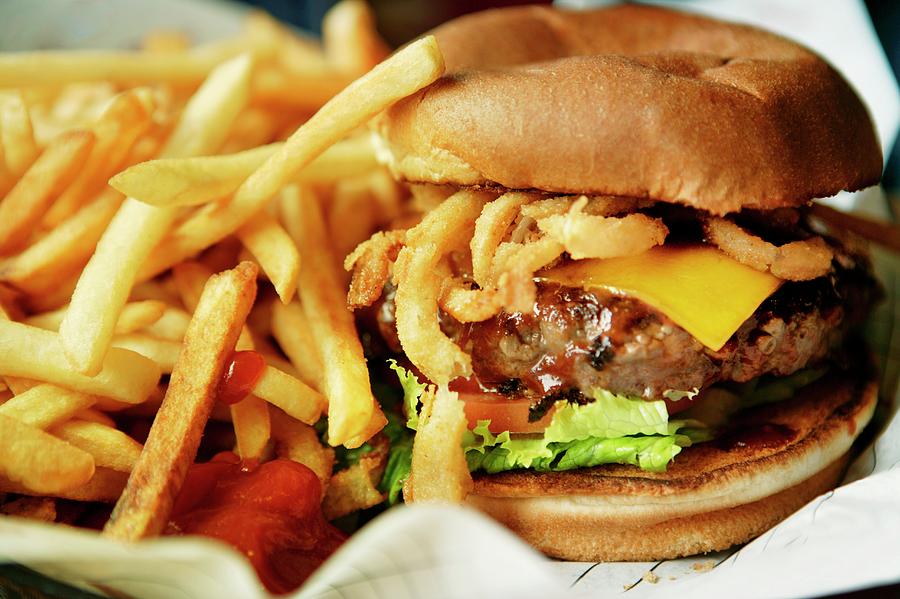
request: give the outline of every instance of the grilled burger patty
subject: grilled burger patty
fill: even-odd
[[[719,381],[744,382],[764,374],[786,375],[823,360],[839,345],[847,329],[860,322],[879,293],[866,259],[841,253],[830,276],[803,282],[787,282],[764,302],[719,351],[709,349],[659,311],[636,299],[607,292],[539,283],[536,303],[532,313],[503,312],[485,322],[462,324],[443,314],[441,323],[446,333],[472,355],[475,375],[483,388],[539,403],[543,399],[565,398],[583,402],[579,394],[598,388],[648,399],[663,399],[668,391],[692,391]],[[393,290],[389,286],[375,308],[380,331],[390,347],[399,347],[393,323]]]

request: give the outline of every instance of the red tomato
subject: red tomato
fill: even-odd
[[[686,410],[694,405],[695,400],[700,398],[696,396],[693,398],[688,398],[686,397],[679,400],[673,400],[665,399],[667,410],[670,416],[679,412]]]
[[[489,430],[494,434],[506,431],[521,433],[542,433],[550,423],[552,418],[552,409],[541,419],[535,422],[528,422],[530,401],[526,399],[520,400],[511,400],[500,394],[487,393],[459,392],[459,398],[464,401],[464,408],[470,428],[474,428],[479,420],[490,420]]]

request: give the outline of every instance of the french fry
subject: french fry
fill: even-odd
[[[32,232],[35,226],[56,194],[74,178],[78,170],[94,143],[94,134],[83,131],[75,131],[62,135],[44,151],[13,188],[0,204],[0,255],[7,254],[21,246]]]
[[[243,263],[233,270],[216,275],[207,282],[186,334],[183,348],[171,378],[166,396],[151,429],[142,453],[133,469],[127,485],[103,531],[107,537],[133,541],[160,533],[168,521],[172,506],[195,455],[225,369],[225,362],[233,350],[256,293],[256,269],[252,264]]]
[[[25,489],[41,493],[55,494],[78,487],[88,482],[93,475],[95,467],[93,457],[88,453],[36,428],[4,415],[0,415],[0,473],[11,481],[21,484]]]
[[[0,493],[9,493],[35,495],[53,495],[63,499],[68,499],[78,501],[93,501],[109,503],[115,502],[121,494],[129,474],[105,468],[98,467],[88,482],[80,486],[67,490],[38,492],[8,478],[0,474]]]
[[[237,230],[237,236],[245,248],[249,250],[268,276],[283,303],[290,302],[296,290],[300,267],[300,255],[295,244],[275,218],[264,212],[259,212]]]
[[[435,81],[444,71],[443,59],[433,36],[427,36],[405,47],[343,90],[293,133],[280,149],[252,174],[228,200],[205,206],[175,229],[156,250],[141,270],[140,280],[148,279],[224,238],[239,228],[307,165],[331,146],[390,105]]]
[[[158,338],[174,341],[182,341],[190,320],[190,315],[185,311],[180,308],[167,307],[161,317],[156,321],[143,329],[145,333]]]
[[[33,163],[40,153],[34,138],[31,118],[27,107],[20,92],[14,91],[7,94],[0,109],[0,141],[2,141],[3,157],[7,167],[12,175],[18,177],[23,175]]]
[[[220,199],[234,192],[246,178],[282,146],[280,142],[254,148],[233,154],[182,158],[158,159],[134,165],[112,177],[108,184],[126,195],[155,206],[187,206],[201,204]]]
[[[232,154],[175,159],[158,159],[134,165],[111,178],[109,184],[126,195],[156,206],[186,206],[203,204],[226,197],[238,189],[243,182],[271,156],[283,146],[282,141]],[[326,184],[373,171],[378,166],[369,137],[359,136],[337,142],[300,171],[294,180],[307,183]]]
[[[404,489],[404,498],[408,501],[461,503],[471,490],[473,484],[462,447],[462,437],[468,425],[463,406],[456,393],[440,385],[436,391],[431,390],[426,393],[413,446],[411,472]]]
[[[384,495],[378,491],[369,470],[362,460],[334,474],[331,478],[322,504],[323,514],[327,520],[332,520],[359,510],[368,508],[384,502]]]
[[[272,319],[272,332],[279,345],[299,374],[301,379],[313,388],[321,391],[322,387],[321,377],[322,371],[322,361],[318,354],[306,316],[299,302],[295,301],[287,304],[273,302]]]
[[[321,444],[315,430],[310,426],[289,417],[279,409],[271,409],[272,435],[275,440],[275,450],[278,456],[290,459],[305,465],[315,472],[322,484],[323,496],[327,488],[333,469],[335,457],[334,450]]]
[[[367,239],[374,233],[377,226],[378,208],[366,182],[351,180],[339,181],[334,187],[332,200],[329,207],[327,218],[328,231],[336,256],[340,257],[347,256],[361,243]],[[342,272],[341,281],[349,280],[349,274]]]
[[[0,407],[0,415],[11,417],[30,426],[44,430],[70,419],[82,410],[90,407],[96,402],[96,398],[90,395],[48,384],[42,384],[31,388],[15,396]]]
[[[82,273],[73,295],[68,312],[60,327],[60,338],[72,366],[80,372],[91,375],[96,373],[109,346],[116,321],[135,281],[135,274],[152,249],[165,234],[178,212],[170,208],[155,208],[128,197],[98,243],[96,251]],[[224,140],[230,124],[246,103],[251,63],[248,57],[242,56],[218,67],[188,102],[162,153],[167,157],[196,155],[215,151]]]
[[[75,419],[99,424],[111,428],[115,428],[116,424],[114,420],[105,413],[93,407],[89,408],[86,408],[75,414]],[[97,405],[105,404],[111,400],[100,399],[97,403]],[[104,409],[110,409],[112,406],[104,405]]]
[[[362,75],[387,57],[390,51],[387,45],[377,32],[375,25],[375,17],[369,5],[364,0],[342,0],[333,6],[326,14],[322,23],[322,34],[325,53],[329,62],[339,71],[357,76]]]
[[[329,443],[335,446],[348,442],[366,429],[372,419],[383,418],[371,391],[368,372],[352,314],[346,307],[345,292],[340,283],[337,263],[324,233],[324,225],[318,202],[315,197],[300,195],[296,188],[290,187],[283,192],[281,204],[283,219],[303,255],[317,256],[317,260],[309,260],[300,274],[299,296],[323,369],[321,377],[323,392],[328,402],[329,423],[328,434]]]
[[[57,334],[30,326],[0,319],[0,375],[7,375],[44,381],[85,393],[107,397],[127,403],[141,403],[153,390],[160,377],[160,369],[154,362],[134,352],[117,348],[111,349],[102,363],[101,371],[93,378],[72,371],[64,354]]]
[[[166,312],[168,308],[165,302],[157,300],[147,300],[143,301],[131,302],[124,306],[114,330],[115,334],[128,334],[150,326],[158,321]],[[57,330],[66,313],[66,307],[56,310],[27,317],[23,322],[26,324],[48,330]]]
[[[139,135],[149,127],[153,107],[148,89],[132,89],[115,96],[91,129],[96,140],[85,162],[81,166],[78,175],[55,200],[43,218],[44,224],[49,227],[57,226],[103,189],[108,178],[119,169]]]
[[[123,432],[100,423],[81,420],[72,420],[55,426],[49,430],[51,434],[88,453],[93,456],[95,465],[123,472],[130,472],[140,455],[142,449],[141,445]]]
[[[64,292],[63,303],[71,297],[71,289],[67,290],[64,283],[77,275],[78,271],[88,260],[103,232],[122,203],[122,196],[113,190],[107,190],[93,202],[85,206],[74,216],[31,245],[21,253],[0,261],[0,279],[33,296],[38,296],[55,292]],[[51,301],[44,301],[43,305],[56,303]]]
[[[261,69],[254,78],[253,89],[253,103],[272,109],[290,109],[296,111],[310,113],[317,111],[351,83],[353,77],[337,75],[333,72],[291,72],[273,69]]]
[[[141,333],[130,333],[121,335],[115,335],[112,339],[112,347],[128,349],[150,359],[157,364],[164,374],[170,374],[177,361],[178,356],[181,350],[181,343],[157,338]]]
[[[268,404],[255,395],[251,395],[230,407],[232,422],[234,429],[238,453],[242,459],[261,459],[270,438],[271,428]]]
[[[151,83],[163,82],[187,85],[198,83],[223,60],[239,54],[245,48],[232,46],[215,52],[203,51],[193,51],[182,54],[154,54],[124,51],[44,51],[5,53],[0,56],[0,87],[21,87],[47,85],[57,85],[72,82]]]
[[[253,390],[255,395],[278,407],[297,420],[309,424],[314,424],[319,418],[325,406],[324,397],[316,391],[298,379],[271,366],[267,366]]]

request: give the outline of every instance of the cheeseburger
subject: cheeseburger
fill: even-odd
[[[585,12],[529,7],[482,12],[447,23],[433,32],[446,58],[446,76],[383,113],[372,124],[380,158],[398,179],[410,183],[420,220],[377,233],[347,259],[353,274],[349,303],[374,320],[386,346],[396,353],[414,423],[417,400],[427,385],[460,403],[466,422],[460,441],[472,483],[459,498],[498,519],[546,554],[572,560],[654,560],[718,550],[753,538],[840,480],[852,445],[874,412],[877,384],[865,350],[850,332],[866,315],[879,292],[861,242],[810,213],[811,200],[878,183],[883,159],[868,112],[846,81],[820,57],[796,43],[758,29],[657,8],[623,6]],[[411,477],[418,482],[442,473],[416,470],[417,437]]]

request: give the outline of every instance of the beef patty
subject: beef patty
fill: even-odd
[[[636,299],[600,290],[587,290],[539,282],[536,305],[530,313],[503,312],[484,322],[462,324],[442,313],[442,329],[472,356],[474,374],[483,388],[534,401],[550,397],[575,398],[596,388],[648,399],[663,399],[668,391],[692,391],[719,381],[744,382],[764,374],[786,375],[825,359],[841,342],[848,328],[862,320],[879,292],[866,259],[842,253],[830,275],[806,282],[786,282],[755,311],[718,352],[707,348],[661,312]],[[399,352],[393,321],[393,290],[389,286],[374,309],[383,338]]]

